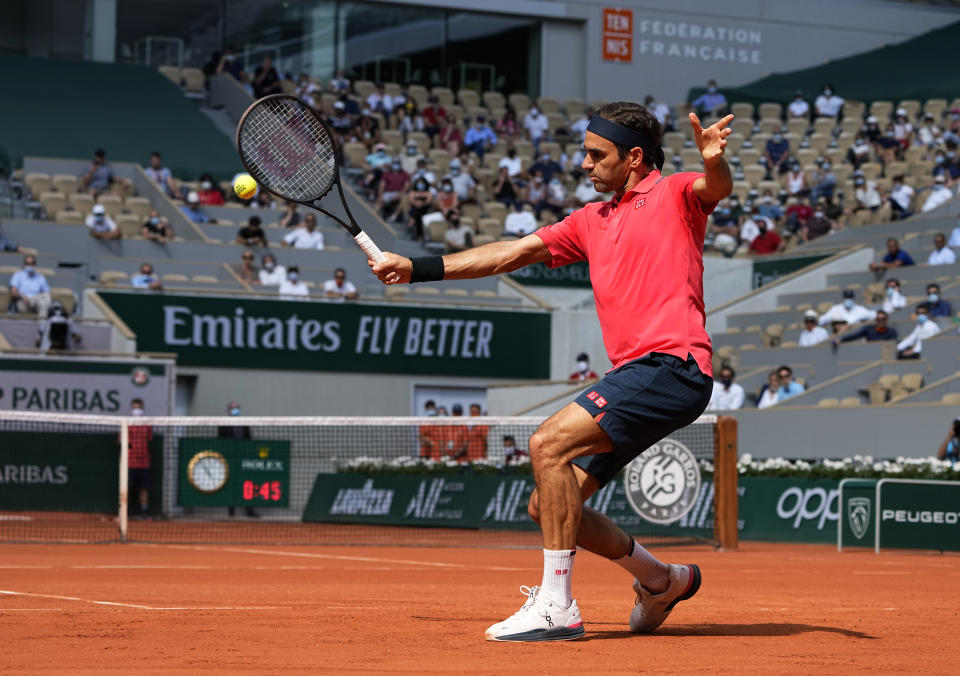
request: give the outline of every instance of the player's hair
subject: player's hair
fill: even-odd
[[[926,288],[929,290],[930,289],[936,289],[937,292],[940,292],[941,289],[938,283],[929,283]]]
[[[339,267],[334,270],[334,275],[339,274],[337,273],[342,273],[346,276],[346,272],[343,267]]]
[[[728,364],[724,363],[721,368],[721,373],[726,370],[730,372],[731,376],[731,378],[735,378],[736,377],[736,373],[734,369]]]
[[[778,376],[781,371],[786,371],[788,375],[792,376],[792,369],[790,366],[786,365],[782,365],[778,370],[777,368]]]
[[[927,303],[921,303],[916,306],[916,311],[918,312],[921,310],[929,314],[929,308]]]
[[[655,116],[643,105],[631,102],[612,102],[602,106],[595,112],[598,116],[632,129],[646,134],[654,141],[655,147],[644,151],[643,163],[649,167],[662,166],[664,161],[664,152],[662,148],[662,126]],[[629,154],[630,148],[619,144],[615,144],[620,160],[625,159]]]

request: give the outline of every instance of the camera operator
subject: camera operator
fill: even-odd
[[[955,462],[960,461],[960,416],[953,421],[950,432],[939,448],[937,456],[939,460],[946,460]]]

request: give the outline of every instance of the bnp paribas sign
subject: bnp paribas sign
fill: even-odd
[[[342,371],[541,379],[549,377],[550,315],[543,311],[485,310],[274,300],[120,292],[99,292],[102,297],[136,335],[139,351],[176,352],[179,365],[326,371]]]

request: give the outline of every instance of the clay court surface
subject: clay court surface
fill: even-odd
[[[164,545],[0,545],[0,670],[18,673],[300,672],[557,673],[872,673],[956,674],[960,669],[955,637],[960,623],[960,557],[925,553],[836,552],[827,546],[789,546],[747,543],[736,553],[720,553],[702,546],[655,550],[665,560],[699,562],[705,575],[702,590],[692,601],[681,603],[657,634],[637,637],[627,631],[626,620],[633,598],[626,572],[586,552],[577,557],[574,585],[588,633],[582,641],[551,644],[507,644],[483,642],[483,629],[521,607],[520,584],[538,584],[541,572],[540,552],[531,549],[375,547],[287,547]]]

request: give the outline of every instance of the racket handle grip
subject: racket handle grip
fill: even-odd
[[[383,253],[365,232],[361,232],[354,237],[354,239],[367,256],[370,259],[376,262],[381,262],[385,260],[385,257]]]

